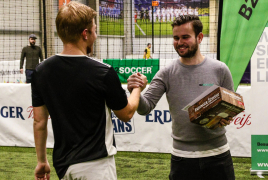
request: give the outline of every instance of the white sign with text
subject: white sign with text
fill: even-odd
[[[160,100],[154,110],[146,116],[141,116],[136,113],[129,123],[122,123],[116,116],[112,114],[112,118],[117,148],[120,151],[154,152],[163,153],[170,153],[172,148],[171,127],[171,117],[165,94]],[[29,84],[14,84],[0,83],[0,146],[11,146],[34,147],[33,128],[33,113],[31,103],[31,89]],[[250,157],[250,139],[251,135],[250,130],[252,120],[250,111],[251,103],[249,103],[250,86],[238,87],[238,91],[244,98],[246,110],[235,118],[231,125],[227,127],[227,137],[230,145],[232,156],[239,156]],[[47,148],[53,148],[54,141],[51,123],[49,119],[48,126],[48,131]],[[122,85],[125,90],[127,85]],[[265,107],[263,107],[263,111],[266,111]]]

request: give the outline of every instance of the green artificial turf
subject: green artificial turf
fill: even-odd
[[[119,152],[115,157],[117,169],[118,180],[167,180],[168,178],[170,166],[170,154],[158,153],[125,152]],[[24,180],[29,180],[34,179],[34,171],[36,164],[36,156],[34,148],[12,147],[0,147],[0,155],[1,159],[0,164],[0,180],[15,180],[19,179]],[[234,166],[236,178],[238,180],[249,180],[260,179],[255,175],[250,175],[251,159],[249,158],[243,158],[233,157]],[[52,165],[52,149],[48,149],[47,154],[48,160],[51,166],[51,180],[55,180],[58,179],[54,169]]]

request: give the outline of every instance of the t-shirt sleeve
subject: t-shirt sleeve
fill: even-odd
[[[41,106],[45,104],[41,95],[39,91],[38,92],[37,81],[38,83],[37,78],[36,70],[35,70],[32,75],[31,90],[32,88],[32,105],[33,107],[37,107]]]
[[[147,50],[146,48],[144,52],[148,53],[147,52]]]
[[[111,67],[104,78],[105,90],[105,97],[106,103],[109,108],[113,110],[120,110],[127,106],[128,102],[126,94],[124,89],[122,88],[121,83],[115,70]]]

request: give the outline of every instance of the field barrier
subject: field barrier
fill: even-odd
[[[159,153],[170,153],[172,148],[171,127],[171,119],[165,94],[158,103],[154,110],[148,116],[141,116],[136,113],[129,123],[122,123],[113,113],[112,118],[114,126],[114,132],[118,151],[156,152]],[[34,147],[33,128],[33,112],[31,104],[31,90],[29,84],[16,84],[0,83],[0,146],[11,146]],[[233,122],[227,127],[227,135],[231,150],[232,156],[251,157],[251,123],[253,120],[251,116],[251,110],[250,94],[251,86],[240,86],[237,92],[241,94],[244,98],[246,111],[235,117]],[[53,148],[54,141],[51,123],[49,119],[48,126],[48,131],[47,148]],[[122,85],[125,90],[127,85]]]

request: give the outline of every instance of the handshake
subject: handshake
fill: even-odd
[[[129,77],[127,80],[128,83],[126,84],[128,84],[127,87],[130,93],[131,93],[134,88],[140,88],[142,92],[144,90],[148,82],[147,77],[142,74],[138,73],[134,73],[136,74],[133,74],[130,76]]]
[[[128,89],[130,93],[136,88],[140,88],[140,92],[142,92],[145,88],[148,82],[147,77],[142,74],[138,73],[136,73],[129,76],[129,78],[127,80],[128,83],[127,88]],[[229,125],[232,121],[232,117],[229,117],[225,118],[221,118],[218,123],[214,126],[209,128],[210,129],[216,129],[220,127],[223,127]]]

